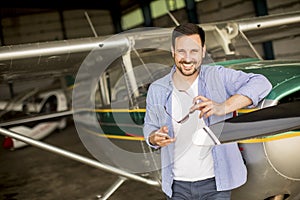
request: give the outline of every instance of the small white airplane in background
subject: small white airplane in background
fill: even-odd
[[[45,114],[53,112],[59,112],[68,110],[68,104],[65,92],[61,89],[52,90],[41,92],[36,89],[32,89],[34,90],[27,91],[22,95],[18,96],[11,100],[5,100],[0,101],[0,115],[2,119],[9,119],[19,117],[29,117],[33,116],[37,114]],[[39,140],[44,138],[57,129],[61,130],[66,127],[66,118],[59,119],[53,120],[48,120],[43,122],[27,124],[21,124],[17,126],[13,126],[8,128],[8,130]],[[27,144],[21,141],[6,136],[3,143],[3,147],[9,149],[14,150],[26,146]]]
[[[169,71],[164,67],[157,71],[148,68],[163,66],[171,67],[173,61],[169,53],[171,28],[167,29],[153,29],[142,31],[133,31],[108,38],[84,38],[80,39],[4,47],[0,47],[0,62],[2,67],[0,79],[5,85],[8,81],[21,79],[24,68],[28,69],[28,74],[33,78],[38,79],[45,76],[62,77],[66,75],[77,73],[72,99],[72,108],[68,100],[69,96],[65,91],[66,86],[62,84],[63,93],[57,93],[53,90],[38,97],[43,99],[37,104],[25,104],[21,101],[10,108],[8,102],[1,104],[7,111],[19,108],[24,112],[32,111],[33,107],[39,107],[35,111],[42,114],[0,123],[0,133],[5,136],[78,161],[121,176],[118,181],[103,195],[101,199],[107,199],[122,183],[128,179],[139,181],[143,183],[160,187],[160,159],[159,152],[153,150],[145,143],[142,132],[143,120],[145,112],[145,99],[148,87],[153,81],[162,76]],[[238,116],[210,127],[215,132],[222,130],[219,140],[223,143],[234,141],[239,142],[248,171],[248,179],[246,184],[232,191],[232,200],[300,200],[300,194],[300,109],[300,61],[275,60],[271,61],[262,60],[249,40],[244,33],[249,31],[265,32],[254,36],[255,41],[262,41],[261,36],[268,31],[281,30],[280,37],[289,36],[285,28],[291,25],[294,30],[299,30],[300,12],[262,17],[244,20],[201,25],[206,32],[207,38],[206,43],[208,52],[212,60],[227,67],[250,72],[261,73],[270,79],[273,85],[273,89],[267,97],[253,110],[241,109]],[[38,123],[42,120],[57,120],[57,127],[62,127],[60,118],[72,114],[79,135],[87,148],[98,161],[86,158],[82,156],[44,143],[34,139],[19,129],[9,128],[34,122]],[[49,112],[41,112],[48,99],[55,95],[57,105],[60,99],[64,99],[59,106]],[[146,73],[134,74],[141,69]],[[154,76],[151,71],[161,72]],[[146,43],[147,49],[141,47]],[[274,32],[274,37],[279,35]]]

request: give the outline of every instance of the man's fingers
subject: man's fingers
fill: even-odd
[[[162,147],[165,146],[166,146],[175,141],[175,139],[173,138],[167,138],[169,139],[164,139],[157,142],[158,145]]]
[[[167,133],[167,128],[168,127],[162,127],[162,128],[152,134],[151,137],[152,144],[157,145],[162,147],[167,145],[175,141],[175,139],[170,137]],[[166,132],[162,132],[163,130],[166,131]]]
[[[162,128],[161,126],[161,131],[164,133],[168,133],[168,127],[167,126],[163,126]]]
[[[213,114],[212,109],[213,111],[213,101],[205,97],[200,95],[200,96],[195,97],[193,101],[194,101],[194,105],[191,107],[190,111],[192,112],[196,110],[202,111],[201,112],[199,116],[201,118],[205,116],[206,117],[208,117],[212,115]]]
[[[211,109],[210,108],[212,104],[211,101],[207,101],[205,102],[201,102],[193,105],[190,109],[190,111],[200,110],[202,112],[203,109],[207,108]]]
[[[171,137],[168,135],[168,134],[160,132],[155,132],[155,136],[156,135],[163,138],[167,139]]]
[[[203,96],[199,95],[200,96],[196,96],[193,100],[193,104],[196,104],[200,101],[204,102],[207,101],[211,100]]]

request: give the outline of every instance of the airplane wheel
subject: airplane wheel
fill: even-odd
[[[58,130],[60,130],[60,131],[64,129],[65,127],[66,129],[67,124],[67,120],[68,119],[65,118],[61,119],[58,126]]]

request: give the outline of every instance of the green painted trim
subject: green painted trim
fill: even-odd
[[[230,65],[239,64],[251,62],[260,61],[258,58],[247,58],[243,59],[239,59],[226,61],[216,62],[213,64],[226,66]]]

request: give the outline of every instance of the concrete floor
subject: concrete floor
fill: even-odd
[[[0,148],[0,200],[56,200],[60,199],[67,200],[96,200],[98,195],[104,194],[107,189],[119,178],[115,175],[81,163],[32,146],[26,146],[26,147],[12,151],[6,149]],[[166,199],[160,189],[137,181],[127,180],[108,200],[149,199],[153,200]],[[46,143],[71,151],[75,152],[87,157],[92,158],[80,141],[75,128],[73,124],[69,122],[68,127],[62,131],[56,131],[43,140]],[[0,134],[0,142],[2,143],[4,137]]]

